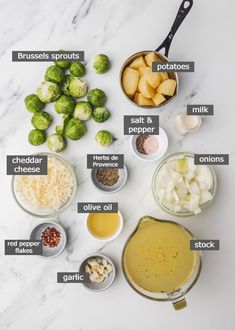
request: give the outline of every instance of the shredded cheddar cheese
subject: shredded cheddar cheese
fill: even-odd
[[[36,208],[53,209],[58,209],[62,207],[68,200],[72,194],[73,184],[73,178],[71,173],[68,167],[56,158],[48,157],[48,175],[21,175],[16,177],[15,182],[15,188],[16,192],[22,201],[27,204],[31,206]]]

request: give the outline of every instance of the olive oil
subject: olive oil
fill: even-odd
[[[112,237],[116,233],[119,228],[120,224],[120,220],[119,215],[118,213],[90,213],[88,217],[87,224],[88,229],[93,236],[103,239]]]

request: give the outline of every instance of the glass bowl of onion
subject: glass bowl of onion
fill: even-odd
[[[174,216],[185,217],[198,214],[211,204],[215,196],[217,188],[217,179],[215,171],[213,167],[209,165],[194,165],[194,154],[191,152],[177,152],[164,157],[155,170],[152,180],[152,190],[153,196],[158,206],[164,211]]]

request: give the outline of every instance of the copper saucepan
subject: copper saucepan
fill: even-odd
[[[170,31],[165,39],[159,47],[154,51],[157,56],[161,61],[166,62],[170,62],[168,55],[171,43],[176,32],[183,21],[191,9],[193,4],[193,0],[183,0],[180,6],[177,14],[173,24]],[[129,57],[124,63],[121,68],[120,75],[120,82],[122,89],[124,93],[131,102],[140,107],[145,108],[158,108],[165,105],[171,101],[175,98],[178,92],[179,81],[177,72],[168,72],[169,78],[176,80],[176,84],[177,83],[175,92],[173,96],[169,98],[163,103],[159,105],[153,106],[147,106],[139,105],[132,100],[125,92],[122,83],[122,78],[123,72],[127,66],[129,66],[134,59],[140,56],[144,56],[153,51],[154,50],[145,50],[136,53]],[[159,51],[164,51],[162,52]]]

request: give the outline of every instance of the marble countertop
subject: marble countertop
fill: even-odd
[[[158,110],[141,110],[127,101],[119,85],[119,69],[128,56],[140,50],[157,48],[168,32],[180,4],[180,0],[132,0],[120,1],[116,0],[26,1],[4,1],[0,3],[0,28],[1,41],[0,56],[1,72],[0,95],[0,202],[1,208],[0,231],[1,236],[0,277],[0,330],[63,330],[88,330],[165,329],[169,330],[184,329],[233,330],[235,322],[235,300],[234,296],[235,260],[234,238],[235,224],[234,197],[235,193],[234,174],[235,147],[234,143],[235,103],[233,95],[235,68],[232,55],[234,49],[233,36],[235,3],[231,0],[224,2],[210,0],[196,1],[190,13],[178,31],[172,44],[169,56],[172,60],[195,61],[195,73],[179,74],[180,83],[179,94],[170,104]],[[77,195],[71,207],[57,218],[68,232],[69,242],[64,252],[56,258],[49,260],[34,256],[4,256],[4,239],[27,239],[32,229],[40,221],[23,213],[17,206],[12,197],[10,185],[11,178],[6,175],[6,154],[30,154],[36,150],[27,143],[27,135],[30,128],[30,114],[24,109],[23,100],[28,93],[34,92],[42,80],[47,63],[11,63],[11,50],[54,50],[61,49],[84,50],[89,73],[86,78],[91,88],[99,87],[107,92],[108,98],[107,106],[112,114],[111,119],[99,127],[110,129],[117,139],[109,149],[109,153],[124,153],[129,173],[128,182],[121,191],[112,195],[106,195],[96,191],[90,179],[90,171],[86,169],[86,154],[103,152],[93,139],[98,126],[89,122],[87,136],[78,142],[71,142],[62,155],[75,167],[79,185]],[[139,218],[148,214],[164,219],[174,219],[192,231],[196,237],[204,239],[220,239],[220,252],[204,252],[203,257],[203,268],[198,283],[187,295],[188,308],[176,313],[171,304],[154,302],[137,295],[126,283],[121,270],[121,254],[124,243],[135,227]],[[166,130],[169,138],[168,153],[186,150],[201,153],[230,153],[230,166],[217,166],[218,190],[214,203],[200,215],[185,219],[170,217],[158,209],[151,194],[151,178],[157,163],[139,161],[130,151],[129,137],[123,135],[123,114],[160,114],[160,126]],[[117,239],[107,244],[93,241],[85,232],[83,217],[75,212],[77,201],[117,201],[125,221],[124,229]],[[89,292],[81,284],[56,284],[57,271],[77,271],[81,260],[88,254],[98,250],[111,257],[117,266],[117,278],[109,289],[100,293]],[[189,103],[215,104],[215,115],[204,119],[199,131],[183,137],[178,135],[173,128],[173,119]],[[107,53],[112,61],[112,68],[106,75],[97,75],[90,69],[92,57],[98,53]],[[46,146],[41,146],[36,151],[45,151]]]

